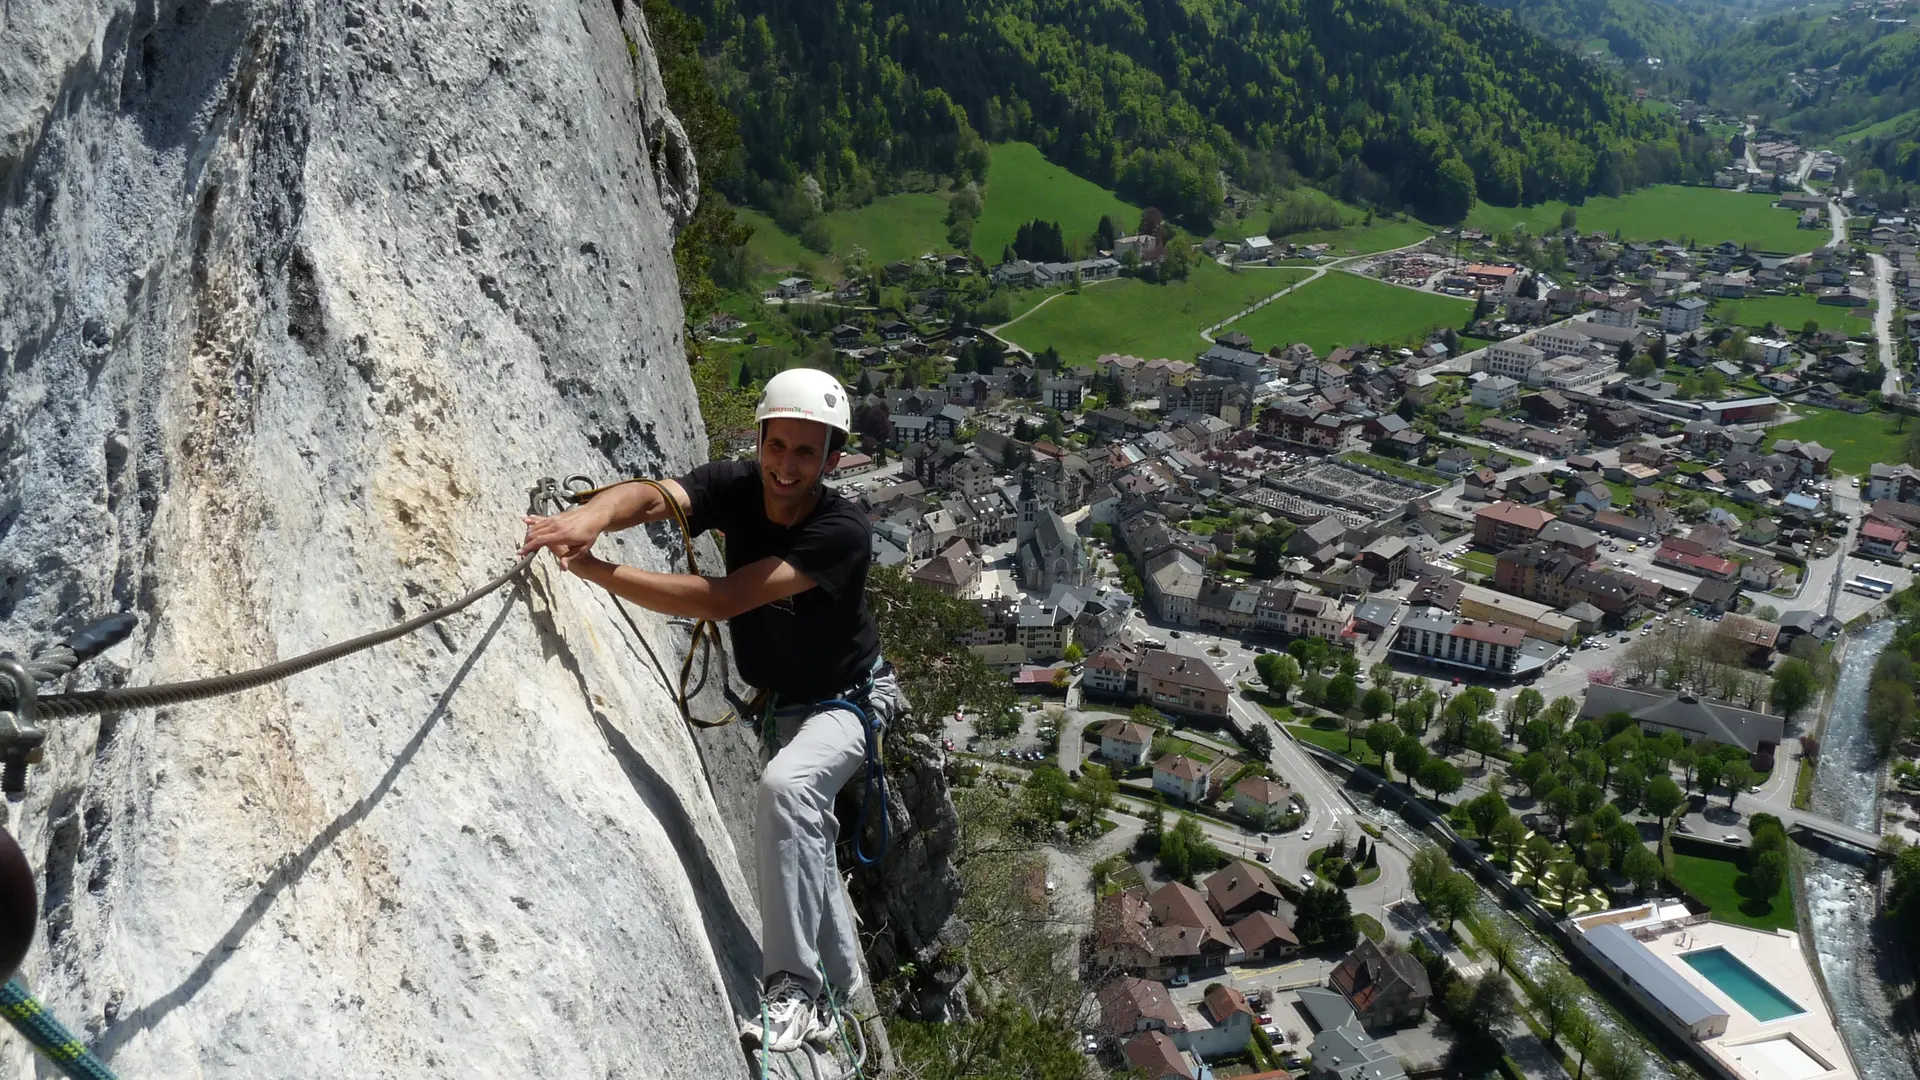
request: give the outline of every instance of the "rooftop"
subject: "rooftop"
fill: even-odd
[[[1540,529],[1555,519],[1555,515],[1539,508],[1506,501],[1501,501],[1475,511],[1476,519],[1491,520],[1531,531]]]
[[[1603,717],[1614,712],[1626,712],[1642,723],[1695,733],[1729,745],[1740,745],[1752,753],[1767,743],[1779,744],[1784,735],[1784,722],[1781,717],[1743,709],[1727,703],[1703,699],[1670,691],[1650,691],[1594,684],[1589,686],[1580,715],[1585,718]]]
[[[1727,1016],[1727,1012],[1668,965],[1652,954],[1644,944],[1618,924],[1606,924],[1584,932],[1585,938],[1592,947],[1665,1008],[1682,1024],[1690,1026],[1713,1016]]]

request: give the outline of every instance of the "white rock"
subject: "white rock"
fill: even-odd
[[[512,561],[530,483],[540,475],[674,472],[702,460],[705,441],[685,363],[669,227],[690,212],[696,183],[684,135],[668,113],[636,4],[161,3],[47,0],[0,25],[0,648],[28,649],[99,613],[137,611],[140,631],[81,679],[155,683],[250,667],[383,626],[481,583]],[[23,977],[127,1077],[706,1077],[744,1069],[732,1019],[753,994],[758,916],[738,852],[671,699],[606,597],[542,560],[526,581],[427,631],[262,690],[208,702],[52,724],[47,759],[7,818],[45,882],[46,911]],[[35,1075],[22,1041],[0,1033],[0,1076]],[[670,656],[685,634],[638,614],[652,647]],[[627,557],[665,567],[664,536],[627,543]]]

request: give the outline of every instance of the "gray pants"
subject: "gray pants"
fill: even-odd
[[[766,766],[758,787],[756,813],[756,856],[762,920],[763,978],[788,971],[814,996],[822,992],[821,970],[843,999],[861,986],[860,945],[834,852],[840,826],[833,807],[840,789],[860,774],[866,751],[866,734],[859,716],[841,707],[813,711],[804,707],[775,712],[774,719],[782,747]],[[867,703],[872,718],[889,724],[906,708],[896,680],[890,672],[877,678]],[[884,812],[875,804],[869,815]]]

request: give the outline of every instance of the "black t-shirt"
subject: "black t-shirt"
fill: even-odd
[[[729,619],[737,666],[745,681],[792,701],[823,699],[865,682],[879,654],[879,635],[865,603],[865,587],[871,555],[871,525],[863,511],[829,487],[808,516],[791,528],[772,523],[765,514],[762,476],[755,460],[731,460],[701,465],[679,480],[690,500],[689,526],[696,535],[713,528],[724,532],[727,571],[731,572],[770,556],[781,558],[811,580],[815,587]]]

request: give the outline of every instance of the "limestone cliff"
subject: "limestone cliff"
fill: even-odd
[[[697,184],[683,132],[668,112],[638,6],[610,0],[438,4],[405,0],[49,0],[0,8],[0,649],[26,649],[96,613],[137,612],[137,636],[88,669],[84,682],[153,683],[252,666],[376,628],[457,595],[510,563],[530,482],[540,474],[672,472],[702,458],[705,437],[685,367],[670,231],[691,209]],[[244,696],[56,725],[46,763],[7,818],[45,883],[43,921],[25,977],[127,1077],[710,1077],[743,1069],[732,1019],[755,995],[758,916],[735,836],[741,806],[716,804],[706,769],[737,802],[755,764],[736,739],[696,748],[651,660],[600,593],[542,563],[528,578],[431,631]],[[610,553],[655,568],[673,565],[678,545],[659,531],[625,536]],[[9,1032],[0,1036],[0,1076],[48,1075]],[[685,632],[637,612],[647,643],[672,665]]]

